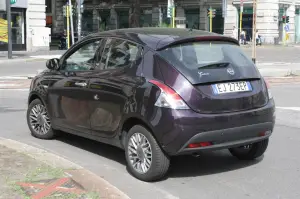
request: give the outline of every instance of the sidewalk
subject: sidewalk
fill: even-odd
[[[1,192],[0,199],[48,199],[52,198],[67,199],[108,199],[112,198],[117,199],[129,199],[129,197],[103,179],[73,163],[66,160],[60,157],[37,148],[12,140],[0,138],[0,194]]]
[[[289,44],[284,44],[286,45],[280,44],[262,44],[261,46],[259,45],[255,46],[258,48],[276,48],[280,47],[278,48],[283,47],[300,47],[300,44],[291,43]],[[243,48],[252,48],[252,42],[248,42],[248,43],[244,45],[242,44],[239,45]]]
[[[0,63],[14,62],[27,61],[28,61],[47,60],[51,58],[56,58],[62,55],[65,51],[63,50],[55,50],[51,51],[39,51],[35,52],[19,51],[13,51],[12,54],[12,59],[8,59],[7,51],[0,51]]]

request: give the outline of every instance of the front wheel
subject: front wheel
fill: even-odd
[[[27,111],[27,123],[32,135],[35,137],[42,139],[52,139],[55,135],[55,131],[52,129],[50,119],[48,115],[48,112],[46,108],[43,103],[38,99],[34,99],[30,104]]]
[[[151,181],[158,180],[164,177],[167,172],[169,168],[170,160],[168,156],[164,153],[155,139],[152,135],[147,129],[140,125],[136,125],[130,129],[126,137],[125,146],[125,151],[126,159],[129,170],[133,176],[143,181]]]
[[[252,160],[257,158],[263,155],[267,148],[268,146],[269,140],[268,138],[259,142],[243,146],[229,149],[230,153],[234,156],[241,160]]]

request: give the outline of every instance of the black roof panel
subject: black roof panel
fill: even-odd
[[[131,40],[138,43],[145,45],[155,50],[162,48],[172,43],[189,38],[199,38],[203,37],[218,38],[222,38],[222,40],[227,40],[239,44],[235,39],[221,35],[216,33],[212,33],[207,31],[191,29],[173,28],[149,27],[145,27],[143,28],[138,28],[118,29],[100,32],[89,35],[86,37],[101,36],[107,36],[118,37]]]

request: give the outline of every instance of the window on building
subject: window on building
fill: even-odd
[[[50,13],[48,14],[52,13],[52,0],[45,0],[46,8],[46,12],[47,14]]]

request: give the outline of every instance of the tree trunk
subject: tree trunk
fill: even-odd
[[[131,7],[131,9],[129,17],[129,27],[131,28],[135,28],[140,26],[140,0],[132,0]]]

